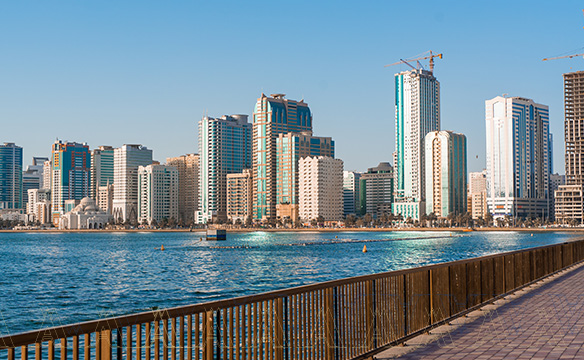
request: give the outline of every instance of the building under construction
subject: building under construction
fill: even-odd
[[[565,159],[566,185],[561,185],[555,193],[555,212],[556,220],[563,223],[567,223],[574,219],[582,224],[584,213],[583,187],[584,183],[584,136],[581,135],[584,133],[584,71],[580,71],[564,74],[564,96],[565,118],[564,124],[565,128]]]

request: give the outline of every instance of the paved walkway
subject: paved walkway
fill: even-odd
[[[565,271],[495,303],[456,320],[450,325],[445,325],[435,329],[428,335],[423,335],[411,340],[403,347],[397,346],[374,356],[378,359],[458,359],[584,359],[584,266],[580,266]]]

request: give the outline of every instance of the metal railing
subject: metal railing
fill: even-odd
[[[0,338],[0,357],[14,360],[19,357],[24,360],[34,353],[35,359],[88,360],[120,360],[143,359],[147,360],[240,359],[348,359],[368,355],[385,346],[397,343],[469,311],[479,306],[584,259],[584,240],[547,246],[434,265],[343,279],[249,296],[92,321],[28,332]]]

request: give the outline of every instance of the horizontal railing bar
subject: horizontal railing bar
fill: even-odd
[[[430,270],[451,266],[454,264],[459,265],[517,254],[535,250],[550,248],[560,245],[583,241],[579,240],[517,250],[478,257],[422,266],[418,267],[358,276],[289,288],[251,295],[197,304],[182,306],[108,318],[37,330],[0,337],[0,348],[15,347],[32,344],[37,342],[48,334],[53,339],[65,338],[94,332],[98,329],[103,330],[110,330],[132,325],[147,323],[157,320],[161,320],[221,309],[235,307],[268,300],[330,288],[369,280],[373,280]]]

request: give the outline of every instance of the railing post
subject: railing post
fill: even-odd
[[[111,330],[102,330],[99,335],[100,336],[101,346],[101,350],[100,354],[101,356],[100,360],[112,360],[112,346],[111,341],[112,343],[111,334]]]
[[[366,332],[366,346],[367,350],[373,349],[373,335],[374,333],[373,308],[372,291],[371,280],[367,280],[365,283],[365,310]]]
[[[274,300],[275,316],[275,345],[274,343],[275,351],[275,360],[283,360],[283,303],[283,299],[280,297]]]
[[[204,329],[205,333],[203,355],[204,360],[213,360],[213,350],[214,352],[213,345],[214,340],[213,323],[213,310],[205,311]]]
[[[324,299],[324,323],[325,327],[324,331],[325,343],[325,359],[330,360],[334,359],[334,306],[332,294],[332,289],[328,288],[323,291]]]

